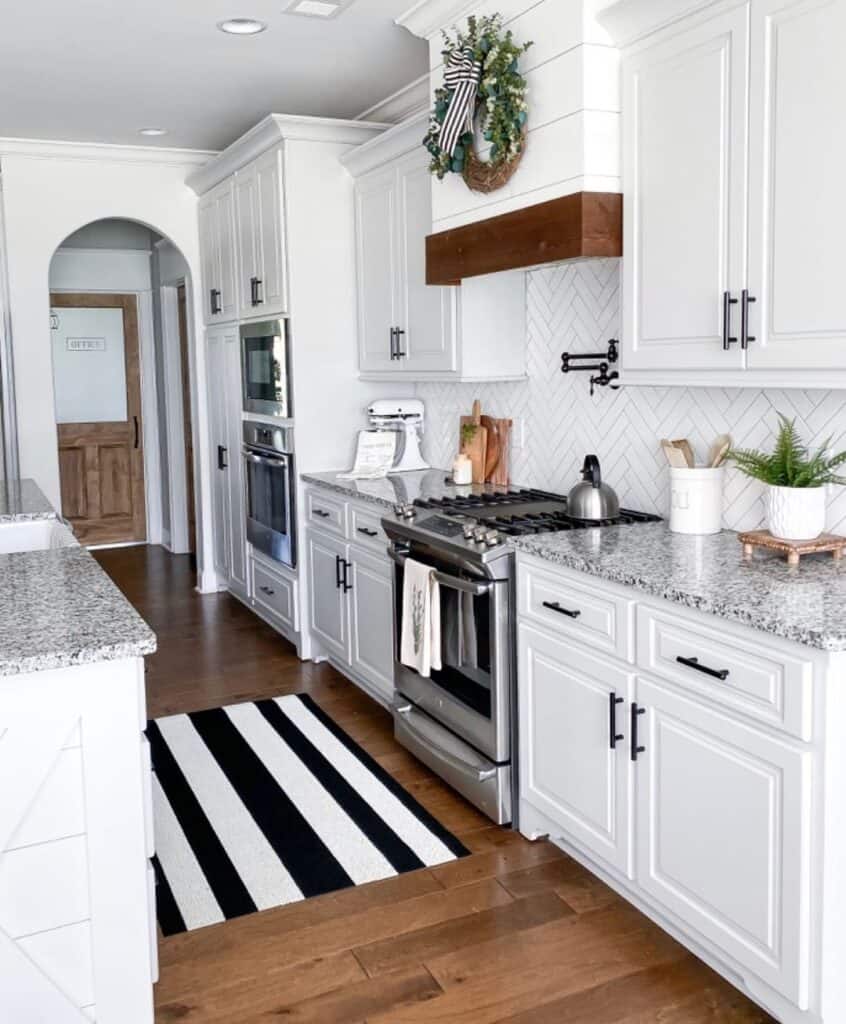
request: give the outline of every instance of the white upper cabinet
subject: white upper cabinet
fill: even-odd
[[[725,306],[725,298],[744,274],[748,4],[744,4],[651,46],[626,62],[624,81],[624,176],[626,184],[624,285],[626,330],[624,363],[627,369],[740,369],[743,364],[742,348],[732,337],[727,318],[734,308]]]
[[[751,205],[749,287],[757,301],[750,310],[750,331],[755,337],[748,350],[748,366],[753,369],[778,370],[796,368],[846,370],[846,289],[843,285],[843,241],[846,230],[846,190],[842,179],[846,156],[843,103],[846,92],[846,62],[842,53],[846,34],[846,2],[842,0],[755,0],[752,7],[752,81],[750,188]]]
[[[234,196],[232,182],[228,180],[204,196],[199,205],[199,223],[201,254],[201,268],[203,279],[203,306],[206,324],[230,321],[237,317],[238,303],[235,275]]]
[[[745,0],[739,4],[697,3],[681,19],[671,20],[667,6],[652,0],[620,0],[598,16],[623,48],[624,282],[622,341],[622,376],[627,383],[707,384],[787,387],[846,386],[846,290],[842,288],[841,242],[846,226],[846,196],[841,181],[846,152],[841,105],[846,91],[846,65],[839,45],[846,36],[846,0]]]
[[[261,315],[277,315],[286,312],[285,265],[285,247],[282,194],[282,151],[277,147],[235,174],[236,220],[238,243],[238,272],[239,314],[241,319],[254,318]]]
[[[458,288],[426,285],[426,237],[432,233],[432,188],[428,155],[421,145],[427,117],[418,115],[346,155],[342,161],[355,178],[357,250],[359,366],[362,378],[377,380],[503,381],[525,377],[525,274],[521,272],[470,279]]]

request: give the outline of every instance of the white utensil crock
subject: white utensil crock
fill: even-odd
[[[719,533],[722,523],[724,466],[713,468],[670,468],[671,486],[670,530],[677,533],[701,535]]]
[[[790,540],[813,540],[825,530],[826,514],[826,487],[804,488],[793,488],[768,485],[766,499],[767,519],[769,531],[774,537]]]

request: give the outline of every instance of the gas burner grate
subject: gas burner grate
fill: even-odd
[[[619,515],[615,517],[596,520],[582,520],[571,517],[564,512],[552,512],[528,513],[523,515],[501,516],[489,521],[490,525],[495,527],[507,536],[519,536],[542,533],[575,531],[609,526],[654,523],[661,522],[661,517],[653,514],[621,509]]]

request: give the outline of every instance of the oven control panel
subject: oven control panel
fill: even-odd
[[[448,538],[463,536],[464,531],[464,527],[468,520],[461,516],[453,516],[437,515],[429,518],[422,524],[426,530]]]

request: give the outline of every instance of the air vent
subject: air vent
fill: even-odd
[[[336,17],[351,4],[353,0],[293,0],[283,12],[288,14],[327,19]]]

